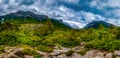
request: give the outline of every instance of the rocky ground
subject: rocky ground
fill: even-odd
[[[86,51],[86,53],[85,54],[81,53],[81,54],[77,52],[84,50],[83,47],[76,46],[78,47],[70,48],[62,48],[64,47],[61,48],[55,47],[53,52],[49,53],[38,51],[36,49],[36,52],[44,56],[41,57],[44,58],[120,58],[120,51],[115,51],[112,53],[104,51],[98,50],[92,50]],[[0,54],[0,58],[34,58],[34,56],[32,55],[26,55],[21,52],[23,52],[23,48],[19,47],[4,47],[4,53]],[[70,51],[75,51],[73,52],[68,52]],[[69,53],[68,55],[66,54]]]

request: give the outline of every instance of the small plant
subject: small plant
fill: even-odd
[[[116,58],[116,54],[115,56],[113,53],[112,58]]]
[[[0,46],[0,54],[4,52],[4,47]]]
[[[69,50],[66,54],[67,56],[71,56],[74,52],[73,50]]]
[[[41,51],[48,52],[48,53],[53,51],[53,48],[52,47],[44,46],[40,45],[38,49]]]
[[[30,48],[31,49],[24,49],[24,53],[30,55],[32,55],[36,58],[42,58],[42,55],[38,54],[34,49]]]
[[[81,55],[85,55],[86,54],[86,50],[81,50],[83,51],[76,52]]]

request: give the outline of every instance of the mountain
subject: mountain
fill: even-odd
[[[13,19],[20,18],[18,19],[22,18],[20,19],[25,19],[29,17],[34,18],[40,20],[48,18],[48,16],[44,15],[39,15],[32,13],[34,12],[26,11],[17,11],[16,13],[12,13],[2,16],[0,16],[0,19],[5,18],[6,19],[10,18],[8,19]]]
[[[6,15],[8,15],[0,16],[0,20],[3,20],[3,18],[6,20],[6,19],[13,20],[15,21],[16,20],[18,23],[28,23],[28,22],[31,23],[32,22],[32,23],[39,23],[40,20],[41,22],[46,21],[44,19],[50,18],[48,16],[45,15],[38,15],[34,13],[29,11],[17,11],[16,13],[11,13]],[[110,26],[113,25],[104,21],[93,21],[87,24],[84,28],[98,28],[100,25],[103,25],[106,28]],[[55,25],[57,25],[57,28],[59,24],[60,26],[70,27],[70,28],[73,28],[73,27],[77,28],[77,29],[81,27],[76,26],[76,24],[73,24],[73,23],[69,23],[61,19],[61,20],[51,19],[51,20]],[[79,24],[79,25],[82,25],[82,24]],[[85,24],[83,23],[83,24]],[[72,26],[71,26],[72,25]]]
[[[45,24],[48,20],[49,18],[51,22],[56,28],[64,28],[62,29],[67,28],[71,28],[71,27],[65,24],[64,24],[62,20],[58,20],[47,17],[49,16],[43,15],[39,15],[32,13],[34,12],[26,11],[17,11],[16,13],[12,13],[2,16],[0,16],[0,20],[2,24],[4,22],[2,21],[7,21],[8,20],[22,24],[21,23],[25,24],[23,23],[27,24],[25,23],[41,23]]]
[[[107,22],[103,21],[93,21],[89,23],[83,28],[98,28],[99,26],[103,26],[105,28],[109,28],[107,27],[113,26],[113,25]]]

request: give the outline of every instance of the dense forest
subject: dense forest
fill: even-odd
[[[39,21],[34,19],[35,18],[27,18],[26,20],[22,20],[18,19],[12,20],[7,19],[3,21],[1,19],[0,28],[0,45],[7,46],[21,46],[27,48],[31,48],[36,49],[42,51],[48,52],[52,52],[53,51],[53,47],[56,46],[70,47],[81,46],[81,43],[86,43],[82,46],[85,46],[85,49],[88,50],[92,49],[105,50],[111,52],[115,50],[120,50],[120,28],[115,26],[111,26],[107,28],[103,28],[105,27],[101,25],[97,28],[93,28],[79,29],[73,29],[63,24],[58,21],[51,19],[47,19]],[[33,54],[37,54],[32,51],[28,50],[26,50],[26,53]],[[2,52],[2,47],[0,47],[0,51]]]

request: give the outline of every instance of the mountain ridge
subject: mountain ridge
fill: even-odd
[[[24,20],[29,17],[32,18],[34,18],[38,20],[41,20],[49,18],[47,15],[39,15],[29,11],[16,11],[18,12],[8,14],[6,15],[0,16],[1,21],[4,17],[4,19],[8,19],[8,18],[12,20],[14,20],[16,17],[16,19],[20,18],[20,19]],[[93,28],[91,27],[96,28],[101,24],[105,25],[106,27],[110,27],[110,25],[113,25],[109,23],[104,21],[93,21],[89,23],[82,28]],[[71,23],[71,24],[67,22],[66,22],[63,20],[56,20],[63,24],[72,28],[76,29],[80,29],[80,27],[77,27],[78,26]],[[75,26],[76,28],[72,27],[71,25]],[[50,19],[55,20],[57,19],[52,19],[52,18]],[[84,23],[83,22],[83,24],[84,24]]]
[[[8,14],[1,16],[0,15],[0,19],[4,18],[8,19],[7,18],[13,19],[15,18],[19,18],[26,19],[28,17],[34,17],[34,18],[39,20],[48,18],[48,16],[44,15],[38,15],[32,12],[28,11],[16,11],[18,12]]]
[[[84,28],[100,28],[98,27],[103,26],[105,28],[107,28],[111,26],[115,26],[114,25],[107,22],[100,20],[102,21],[93,21],[87,24]]]

